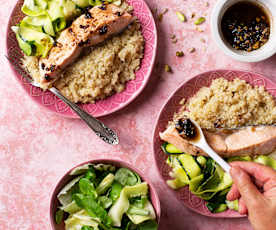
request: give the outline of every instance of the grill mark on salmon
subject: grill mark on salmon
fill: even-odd
[[[40,76],[41,74],[40,83],[41,87],[45,89],[49,87],[54,81],[58,79],[61,72],[63,70],[69,65],[73,63],[79,56],[83,48],[99,44],[111,36],[120,32],[126,28],[134,19],[132,15],[126,12],[121,12],[120,8],[112,4],[94,7],[86,10],[88,11],[75,20],[70,27],[62,31],[46,58],[40,58],[39,62]],[[87,16],[89,12],[89,18]]]
[[[203,130],[205,136],[208,143],[220,156],[225,157],[237,156],[248,155],[254,156],[255,155],[266,155],[272,153],[276,148],[276,126],[265,126],[256,128],[249,127],[239,130],[233,131],[226,133],[222,131],[214,132]],[[181,137],[175,127],[171,125],[164,132],[160,133],[160,138],[165,141],[169,142],[182,151],[189,154],[194,155],[199,155],[208,156],[204,151],[190,143],[189,141]]]

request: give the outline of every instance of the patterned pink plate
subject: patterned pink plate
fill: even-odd
[[[153,67],[156,55],[157,41],[157,33],[154,19],[149,8],[143,0],[127,0],[128,3],[134,7],[134,14],[139,20],[142,26],[142,31],[145,41],[144,57],[141,64],[141,68],[137,71],[135,80],[129,81],[126,86],[126,89],[122,92],[114,95],[104,100],[101,100],[94,104],[79,104],[82,108],[92,115],[96,117],[104,116],[112,113],[126,106],[138,96],[144,88],[150,77]],[[48,91],[44,92],[37,88],[32,86],[23,80],[21,76],[12,68],[16,77],[27,92],[35,101],[50,110],[64,116],[68,117],[77,118],[74,112],[58,98]],[[11,26],[15,25],[24,17],[20,9],[24,1],[25,0],[19,0],[13,10],[9,20],[7,31],[7,53],[8,55],[13,51],[21,52],[19,48],[14,34],[11,29]]]
[[[166,127],[169,120],[172,120],[173,114],[180,109],[181,105],[179,103],[182,98],[188,99],[194,95],[201,87],[205,86],[209,86],[212,80],[218,78],[222,77],[229,80],[232,80],[237,77],[244,80],[254,86],[258,85],[258,86],[262,85],[276,98],[276,84],[267,78],[259,74],[255,73],[235,70],[236,71],[226,70],[215,70],[200,74],[186,82],[175,91],[170,97],[161,110],[156,123],[154,132],[153,137],[153,148],[155,160],[156,165],[161,176],[164,181],[170,179],[169,174],[171,170],[169,166],[166,163],[167,156],[163,153],[160,147],[162,143],[159,137],[159,133],[165,130]],[[242,217],[239,213],[234,211],[228,210],[224,212],[216,214],[211,213],[206,207],[205,202],[201,199],[197,197],[189,192],[188,186],[187,186],[177,191],[172,190],[176,197],[185,205],[196,212],[206,216],[215,217],[225,217],[229,218]]]

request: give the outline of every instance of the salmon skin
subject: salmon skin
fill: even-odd
[[[272,153],[276,148],[276,126],[264,126],[262,127],[249,127],[239,130],[235,130],[226,132],[222,131],[212,132],[204,130],[203,131],[207,141],[214,151],[218,153],[220,156],[225,157],[239,156],[248,155],[252,156],[257,155],[266,155]],[[192,144],[186,139],[180,136],[176,128],[171,124],[164,132],[160,133],[160,138],[165,141],[172,144],[180,150],[186,153],[193,155],[201,155],[208,156],[203,150],[197,147]]]
[[[132,15],[126,12],[122,12],[122,10],[113,4],[108,4],[106,5],[96,6],[86,11],[86,12],[75,20],[70,27],[62,31],[46,58],[40,58],[39,62],[39,66],[41,78],[39,82],[42,88],[46,89],[56,80],[59,78],[60,72],[77,59],[83,48],[99,44],[111,36],[120,32],[126,28],[134,19]]]

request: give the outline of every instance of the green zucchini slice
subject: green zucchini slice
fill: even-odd
[[[166,143],[163,143],[161,147],[164,153],[169,154],[175,154],[173,155],[179,154],[183,154],[183,151],[182,151],[178,149],[173,145],[169,143],[165,142]]]
[[[32,44],[30,42],[23,40],[24,39],[20,36],[19,31],[19,27],[17,26],[13,26],[12,29],[15,33],[16,34],[16,38],[18,42],[20,48],[27,56],[31,56],[32,54]]]

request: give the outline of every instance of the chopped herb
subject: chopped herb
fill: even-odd
[[[205,20],[205,17],[199,17],[194,23],[195,25],[199,25],[205,22],[206,18]]]
[[[184,52],[182,51],[177,51],[176,54],[177,57],[183,57],[184,56]]]
[[[184,14],[178,11],[177,10],[176,14],[178,18],[181,22],[186,22],[187,20]]]

